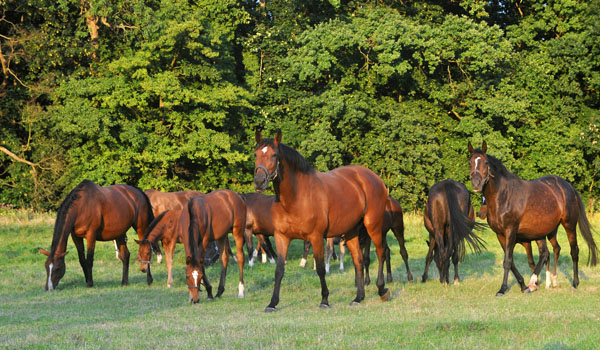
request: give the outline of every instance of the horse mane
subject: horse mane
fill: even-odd
[[[494,177],[511,177],[518,178],[518,176],[508,170],[500,160],[492,155],[486,154],[488,161],[489,166]]]
[[[279,147],[279,157],[284,160],[294,169],[302,173],[307,173],[314,172],[314,169],[299,152],[292,148],[280,142]],[[259,142],[255,148],[255,150],[268,145],[274,148],[276,147],[272,138],[264,138]]]
[[[64,227],[67,214],[72,205],[75,201],[81,197],[79,193],[85,189],[85,188],[95,184],[90,180],[84,179],[73,189],[71,191],[63,201],[59,207],[57,213],[57,218],[55,222],[54,229],[53,237],[51,245],[51,256],[53,256],[56,251],[59,242],[61,238],[61,229]]]

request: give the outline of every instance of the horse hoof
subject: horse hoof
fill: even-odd
[[[356,301],[353,300],[349,305],[352,306],[356,306],[360,305],[360,302]]]
[[[499,297],[506,295],[502,292],[497,292],[496,295],[498,297]]]
[[[382,301],[388,301],[391,295],[390,290],[386,288],[384,292],[380,297]]]
[[[264,311],[265,313],[269,313],[277,311],[276,307],[272,307],[268,306],[269,307],[266,307]]]
[[[323,309],[327,309],[331,308],[329,304],[321,303],[319,306],[319,308]]]
[[[413,282],[413,278],[412,274],[409,274],[407,278],[408,280],[408,282]]]
[[[528,294],[532,293],[538,290],[538,287],[535,285],[530,285],[526,290],[525,292]]]

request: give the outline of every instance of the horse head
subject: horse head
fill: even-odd
[[[190,298],[190,302],[196,304],[199,300],[199,296],[201,281],[203,277],[203,269],[202,267],[203,263],[202,258],[198,262],[190,256],[186,256],[186,277],[189,293]]]
[[[62,253],[56,253],[52,257],[50,252],[44,249],[40,248],[39,249],[40,252],[48,257],[45,263],[45,267],[47,275],[46,281],[45,290],[50,291],[54,290],[58,285],[60,281],[64,275],[66,270],[66,266],[64,261],[64,257],[68,252],[66,251]]]
[[[487,150],[487,145],[485,140],[482,145],[481,149],[474,149],[470,142],[468,143],[468,147],[470,154],[470,175],[472,187],[475,192],[481,192],[486,183],[488,182],[490,177],[493,177],[490,168],[486,152]]]
[[[277,177],[279,172],[279,145],[281,141],[281,131],[278,130],[274,139],[263,139],[259,130],[257,131],[255,136],[257,144],[254,153],[256,158],[255,162],[254,179],[255,190],[261,192],[267,189],[269,182]]]
[[[146,273],[147,270],[152,261],[153,253],[154,250],[150,241],[146,239],[142,240],[143,241],[135,240],[135,241],[139,246],[137,261],[141,263],[140,269],[142,273]]]

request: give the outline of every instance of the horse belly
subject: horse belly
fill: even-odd
[[[551,215],[537,215],[534,213],[530,214],[527,214],[523,216],[520,222],[518,231],[519,235],[528,238],[533,239],[538,238],[542,235],[545,235],[550,233],[556,228],[560,221],[560,217]]]

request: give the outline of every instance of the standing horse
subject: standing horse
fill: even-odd
[[[496,158],[486,153],[487,145],[484,140],[481,149],[474,149],[470,142],[468,143],[471,182],[475,192],[483,192],[487,202],[487,220],[491,229],[495,232],[504,252],[504,273],[503,282],[497,296],[504,295],[508,288],[507,284],[509,268],[512,271],[523,291],[532,291],[525,284],[513,261],[513,249],[517,241],[529,241],[541,239],[547,236],[555,236],[560,223],[564,227],[570,245],[573,264],[573,288],[577,287],[579,283],[578,269],[579,251],[577,243],[577,225],[590,250],[589,258],[592,266],[597,264],[598,249],[594,241],[583,203],[579,194],[569,182],[557,176],[546,176],[530,181],[523,180],[511,172]],[[534,288],[541,268],[541,258],[529,282]]]
[[[204,256],[206,248],[210,241],[217,241],[221,257],[221,275],[216,297],[220,297],[224,291],[225,281],[229,254],[227,249],[228,241],[228,232],[232,231],[237,250],[237,259],[239,271],[238,297],[244,298],[243,269],[244,257],[243,250],[245,225],[246,217],[246,205],[238,194],[229,190],[219,190],[203,195],[190,198],[188,205],[190,223],[188,233],[184,235],[184,244],[186,256],[186,275],[190,298],[190,302],[197,303],[201,279],[205,284],[208,298],[212,300],[212,289],[204,270]]]
[[[246,209],[247,216],[246,220],[245,237],[246,242],[252,248],[252,234],[256,235],[259,242],[249,261],[249,265],[253,266],[255,256],[256,258],[261,247],[273,264],[276,254],[267,236],[272,236],[274,231],[274,227],[271,215],[271,208],[276,196],[269,196],[258,193],[239,194],[246,203]]]
[[[335,237],[344,234],[355,266],[357,294],[352,303],[360,303],[364,298],[364,287],[362,257],[358,240],[357,226],[362,220],[375,245],[379,261],[379,271],[377,280],[378,294],[385,301],[391,295],[385,287],[382,262],[384,249],[381,231],[387,195],[387,189],[381,179],[370,170],[361,166],[346,166],[324,173],[315,171],[299,153],[281,142],[281,131],[278,131],[274,139],[263,139],[260,132],[256,133],[254,184],[257,191],[264,191],[268,187],[269,181],[273,181],[276,199],[271,208],[271,213],[275,227],[274,235],[278,256],[275,274],[275,284],[271,301],[264,311],[275,311],[278,303],[281,283],[285,269],[284,265],[291,239],[300,239],[311,242],[317,266],[317,273],[320,279],[322,300],[319,307],[329,308],[328,298],[329,292],[325,279],[324,252],[323,238]]]
[[[547,236],[553,247],[554,263],[553,273],[550,272],[550,265],[546,263],[546,289],[551,287],[556,288],[557,286],[557,276],[556,271],[561,248],[557,240],[556,235]],[[534,272],[536,266],[532,252],[531,242],[527,241],[521,241],[517,240],[517,243],[521,244],[525,248],[528,260],[528,264],[532,272]],[[539,257],[543,258],[547,249],[546,241],[545,239],[536,240],[539,252]],[[477,215],[481,219],[487,219],[487,206],[484,201]]]
[[[45,263],[47,275],[45,290],[52,290],[56,288],[66,269],[64,259],[69,233],[78,251],[79,261],[84,273],[87,287],[93,287],[92,269],[96,241],[107,241],[116,240],[119,250],[119,257],[123,264],[122,285],[128,285],[129,251],[126,245],[126,232],[131,226],[137,231],[138,237],[142,238],[147,227],[153,219],[151,206],[147,196],[139,189],[125,185],[116,185],[101,187],[88,180],[84,180],[69,193],[58,209],[50,252],[39,247],[40,252],[48,257]],[[84,252],[84,237],[87,242],[87,258]]]
[[[428,268],[434,254],[440,257],[435,259],[438,268],[441,283],[449,283],[449,261],[451,255],[454,268],[454,283],[459,283],[458,264],[465,254],[465,241],[469,243],[474,252],[480,252],[484,247],[482,240],[473,232],[474,228],[480,229],[484,225],[474,222],[474,212],[468,191],[464,185],[453,180],[447,179],[433,185],[429,191],[424,214],[424,224],[429,233],[429,248],[426,259],[422,282],[426,281],[428,277]]]

